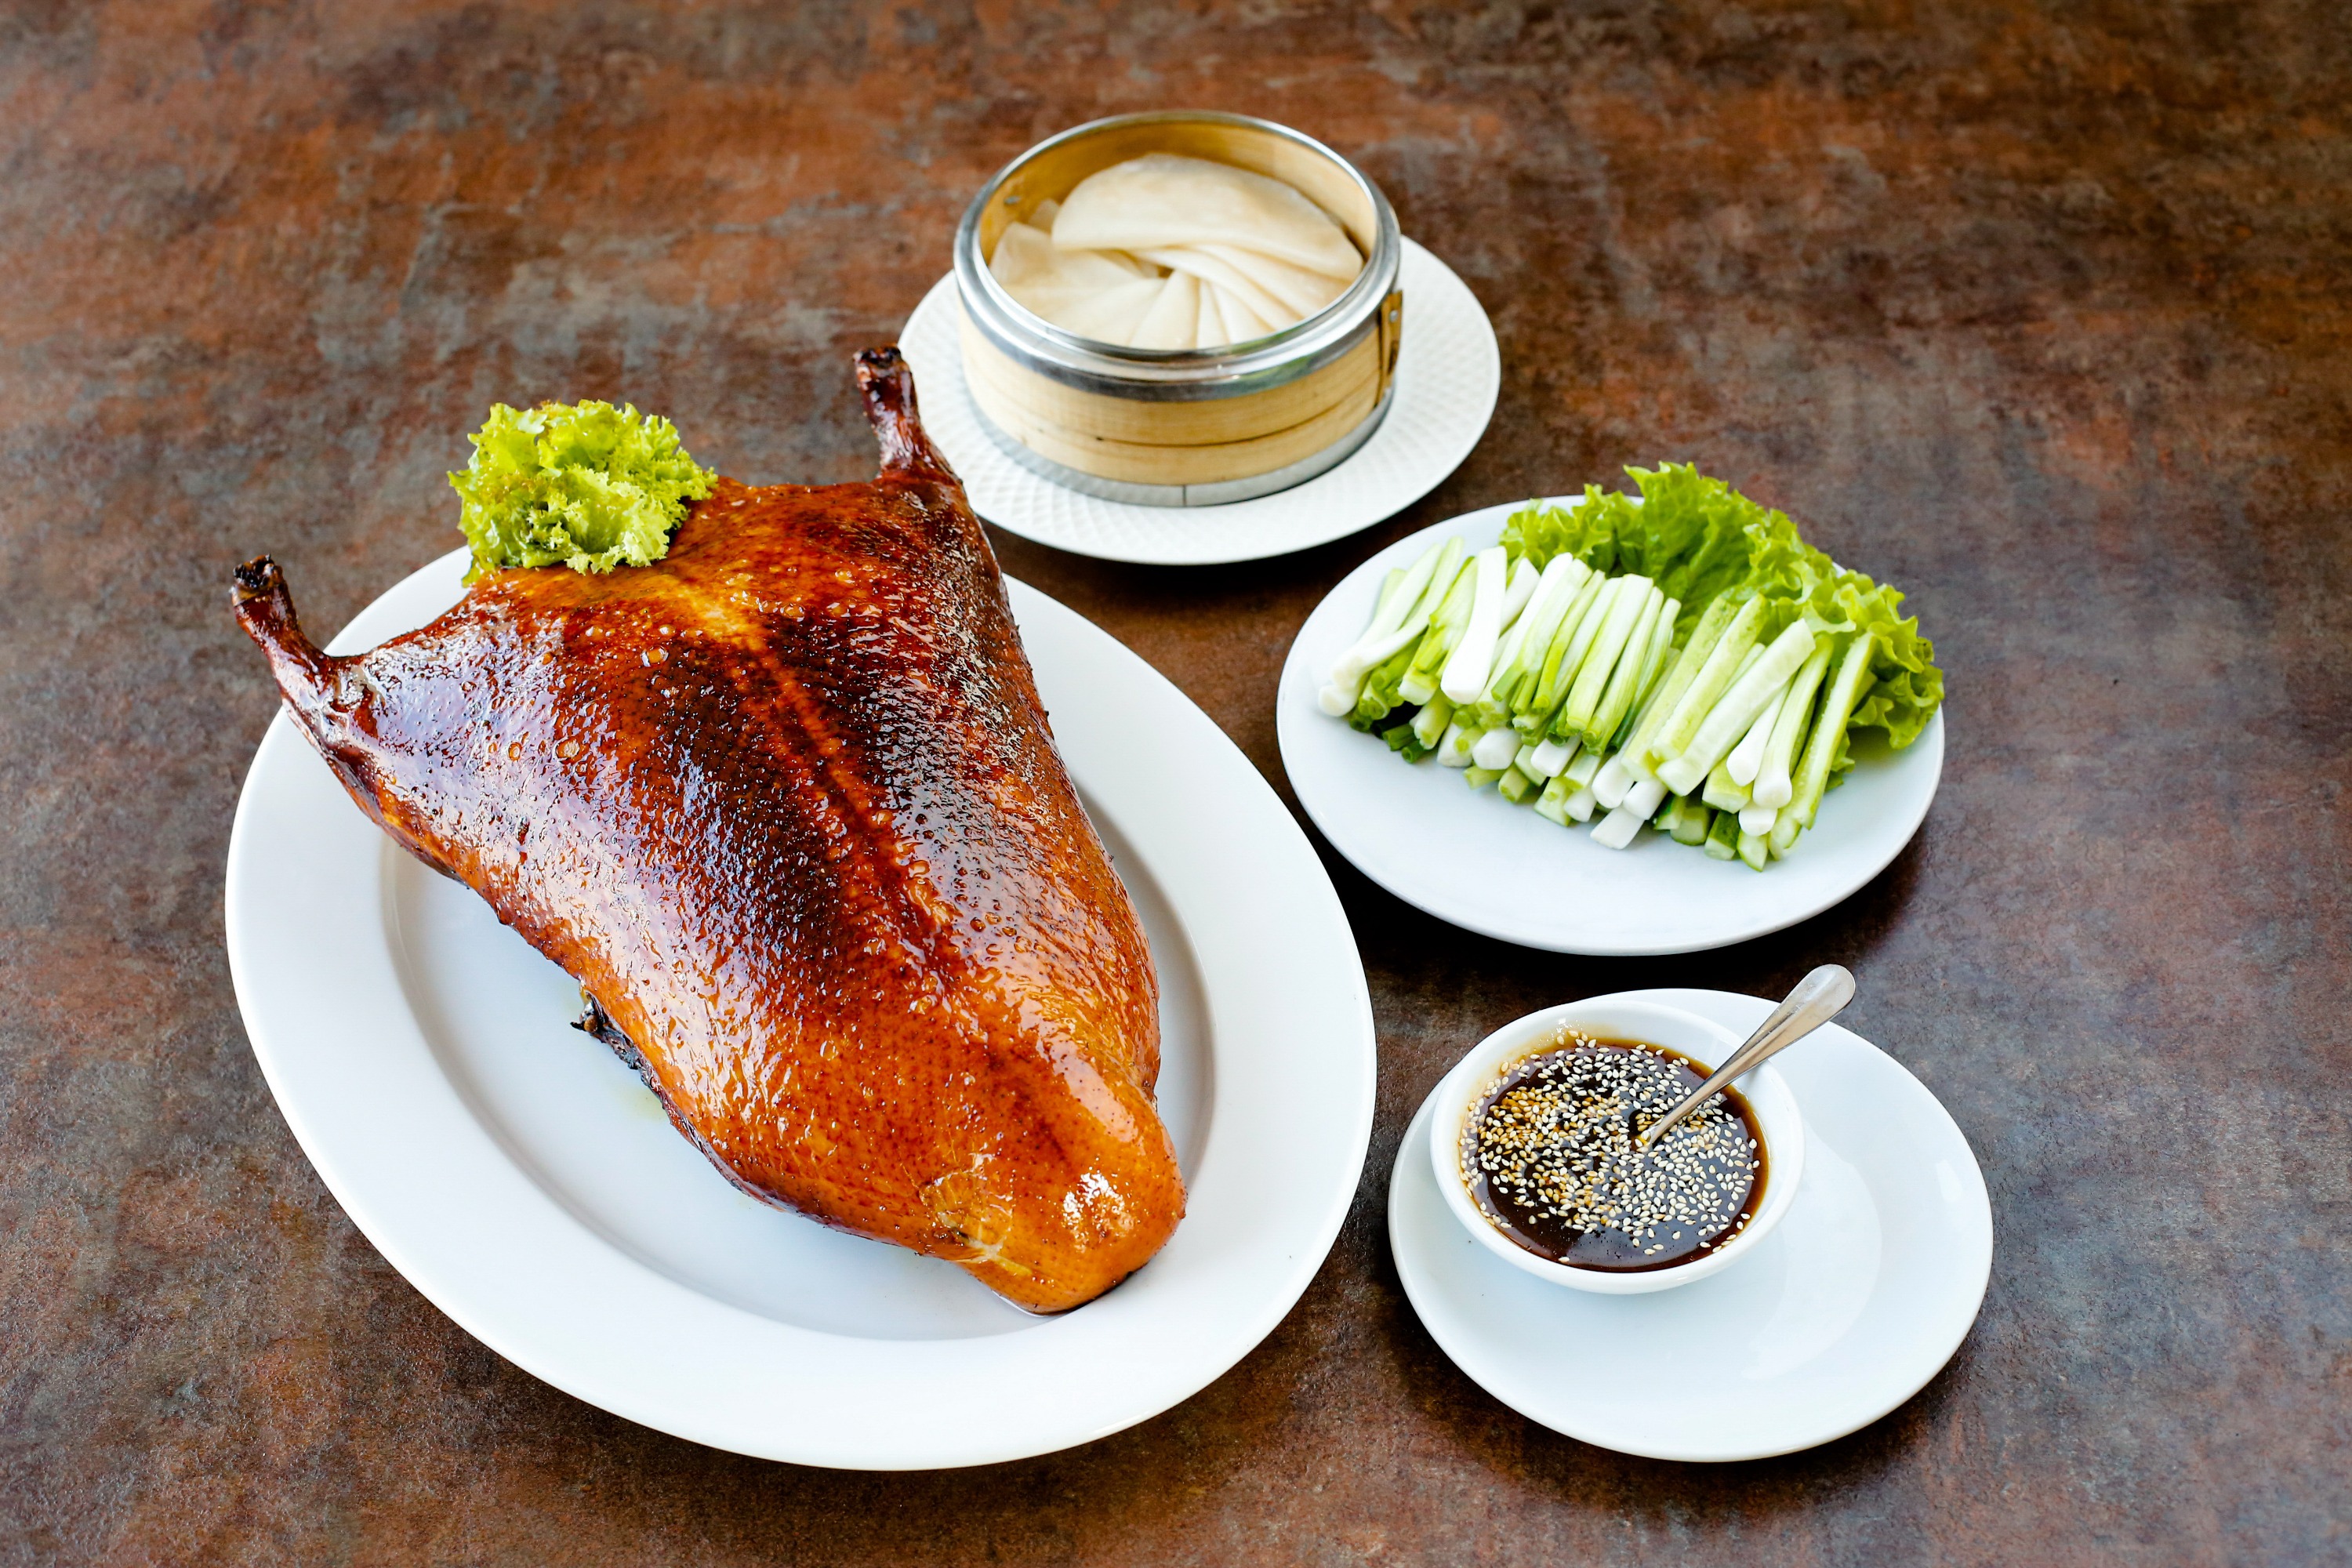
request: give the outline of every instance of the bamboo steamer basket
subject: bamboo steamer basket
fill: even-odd
[[[1174,110],[1117,116],[1065,132],[1022,154],[979,192],[959,226],[954,255],[965,383],[991,437],[1022,465],[1073,489],[1115,500],[1168,506],[1220,504],[1271,493],[1310,479],[1345,458],[1374,431],[1391,402],[1403,307],[1397,280],[1402,246],[1393,211],[1378,187],[1349,162],[1309,137],[1269,121],[1223,112]],[[1149,153],[1178,153],[1230,164],[1290,184],[1339,222],[1367,260],[1354,282],[1326,309],[1268,337],[1206,350],[1141,350],[1081,338],[1039,318],[1012,300],[986,265],[1003,229],[1101,169]]]

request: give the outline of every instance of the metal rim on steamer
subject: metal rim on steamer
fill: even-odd
[[[1053,380],[1082,390],[1143,401],[1187,402],[1247,395],[1286,383],[1319,369],[1378,331],[1383,303],[1396,284],[1402,247],[1394,211],[1377,185],[1349,161],[1309,136],[1274,122],[1220,110],[1161,110],[1110,117],[1073,128],[1033,147],[999,172],[976,195],[959,225],[954,245],[954,268],[961,301],[973,326],[1016,363]],[[1360,189],[1373,213],[1373,244],[1363,268],[1346,290],[1326,309],[1267,337],[1214,349],[1145,350],[1100,342],[1064,331],[1020,306],[995,279],[979,252],[981,222],[1008,184],[1034,160],[1067,143],[1116,128],[1158,123],[1204,122],[1247,128],[1278,137],[1328,160]]]
[[[1297,486],[1329,470],[1350,457],[1376,433],[1394,401],[1394,387],[1383,393],[1370,414],[1355,428],[1318,452],[1286,467],[1240,479],[1181,485],[1157,485],[1113,479],[1071,468],[1042,455],[1001,429],[983,409],[973,407],[977,426],[996,447],[1018,466],[1063,487],[1097,499],[1132,505],[1168,508],[1214,507],[1255,499]]]

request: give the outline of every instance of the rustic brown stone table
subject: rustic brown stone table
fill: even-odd
[[[1885,1563],[2352,1562],[2351,1120],[2352,863],[2352,34],[2330,5],[1328,6],[729,6],[9,3],[0,6],[0,1563]],[[1667,456],[1693,458],[1797,515],[1829,547],[1911,588],[1952,676],[1944,792],[1916,844],[1849,903],[1791,931],[1704,959],[1601,963],[1523,952],[1436,925],[1333,864],[1370,971],[1382,1050],[1378,1131],[1353,1216],[1307,1298],[1255,1354],[1185,1405],[1080,1451],[972,1472],[862,1477],[706,1452],[598,1412],[502,1363],[415,1295],[329,1199],[275,1110],[244,1042],[221,945],[221,868],[233,802],[273,695],[226,607],[231,563],[272,549],[327,627],[456,538],[445,473],[490,400],[624,396],[673,414],[699,455],[746,479],[844,479],[871,469],[846,372],[944,269],[951,225],[984,175],[1041,135],[1107,111],[1188,103],[1268,113],[1357,155],[1492,312],[1506,369],[1492,430],[1448,484],[1381,529],[1300,557],[1224,570],[1123,569],[999,539],[1006,566],[1090,615],[1180,682],[1282,788],[1270,701],[1286,645],[1319,593],[1379,543],[1444,516]],[[1712,1469],[1624,1459],[1529,1426],[1456,1373],[1413,1319],[1386,1251],[1381,1194],[1406,1115],[1469,1039],[1529,1007],[1604,989],[1687,981],[1766,993],[1830,958],[1862,976],[1854,1019],[1944,1099],[1983,1160],[2000,1237],[1990,1300],[1952,1367],[1894,1416],[1811,1454]]]

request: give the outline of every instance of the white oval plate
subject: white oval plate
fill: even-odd
[[[1024,1316],[950,1264],[840,1234],[740,1195],[671,1127],[653,1097],[605,1047],[571,1028],[578,987],[499,922],[478,897],[416,864],[364,818],[281,712],[264,739],[241,797],[228,858],[226,931],[236,992],[256,1055],[290,1126],[329,1188],[378,1249],[435,1305],[503,1356],[567,1392],[625,1417],[713,1447],[799,1464],[883,1469],[977,1465],[1056,1450],[1117,1431],[1182,1401],[1237,1363],[1291,1308],[1331,1247],[1362,1171],[1377,1073],[1365,976],[1341,905],[1307,838],[1252,765],[1179,690],[1099,628],[1020,583],[1010,595],[1062,752],[1142,917],[1163,988],[1161,1102],[1189,1185],[1188,1215],[1153,1262],[1096,1303],[1053,1320]],[[459,597],[462,551],[420,570],[362,613],[334,644],[352,652],[425,623]]]
[[[1599,1447],[1664,1460],[1730,1461],[1795,1452],[1845,1436],[1896,1408],[1927,1384],[1957,1351],[1978,1314],[1989,1280],[1993,1233],[1987,1188],[1963,1134],[1932,1094],[1900,1064],[1853,1033],[1832,1024],[1775,1058],[1806,1121],[1806,1156],[1796,1200],[1779,1226],[1734,1268],[1694,1285],[1643,1296],[1605,1296],[1559,1289],[1486,1254],[1445,1205],[1425,1152],[1431,1107],[1425,1101],[1405,1134],[1390,1184],[1389,1233],[1403,1289],[1433,1339],[1465,1373],[1505,1405],[1547,1427]],[[1745,1037],[1771,1012],[1770,1001],[1710,990],[1660,989],[1603,999],[1647,1001],[1706,1016]]]
[[[1946,733],[1940,710],[1911,746],[1898,752],[1870,743],[1787,858],[1759,874],[1738,861],[1719,861],[1645,829],[1626,850],[1610,850],[1590,841],[1590,824],[1565,829],[1487,789],[1472,794],[1460,773],[1429,761],[1407,765],[1381,741],[1320,711],[1317,694],[1331,665],[1369,625],[1382,576],[1450,535],[1463,535],[1474,550],[1493,543],[1518,501],[1465,514],[1403,538],[1349,573],[1314,610],[1293,643],[1277,691],[1277,736],[1284,766],[1304,808],[1339,853],[1395,896],[1454,925],[1529,947],[1580,954],[1628,956],[1690,952],[1745,941],[1796,923],[1850,896],[1895,859],[1923,821],[1939,781]]]
[[[1491,324],[1472,291],[1443,261],[1407,237],[1399,271],[1405,312],[1392,406],[1361,448],[1320,476],[1273,495],[1210,508],[1150,507],[1106,500],[1064,488],[1013,461],[982,427],[963,381],[954,277],[944,277],[921,301],[902,330],[898,346],[916,372],[925,426],[963,480],[978,515],[1013,533],[1061,550],[1109,560],[1154,564],[1200,564],[1250,560],[1300,551],[1359,531],[1398,512],[1433,489],[1463,461],[1483,435],[1498,397],[1500,353]]]

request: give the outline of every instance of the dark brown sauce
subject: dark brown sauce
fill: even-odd
[[[1710,1069],[1670,1049],[1644,1043],[1600,1040],[1570,1032],[1556,1046],[1517,1062],[1482,1100],[1465,1128],[1461,1161],[1471,1194],[1486,1216],[1517,1245],[1549,1260],[1604,1272],[1653,1271],[1706,1257],[1744,1230],[1763,1202],[1769,1172],[1765,1144],[1753,1109],[1737,1090],[1726,1089],[1644,1152],[1633,1149],[1633,1138],[1703,1083]]]

